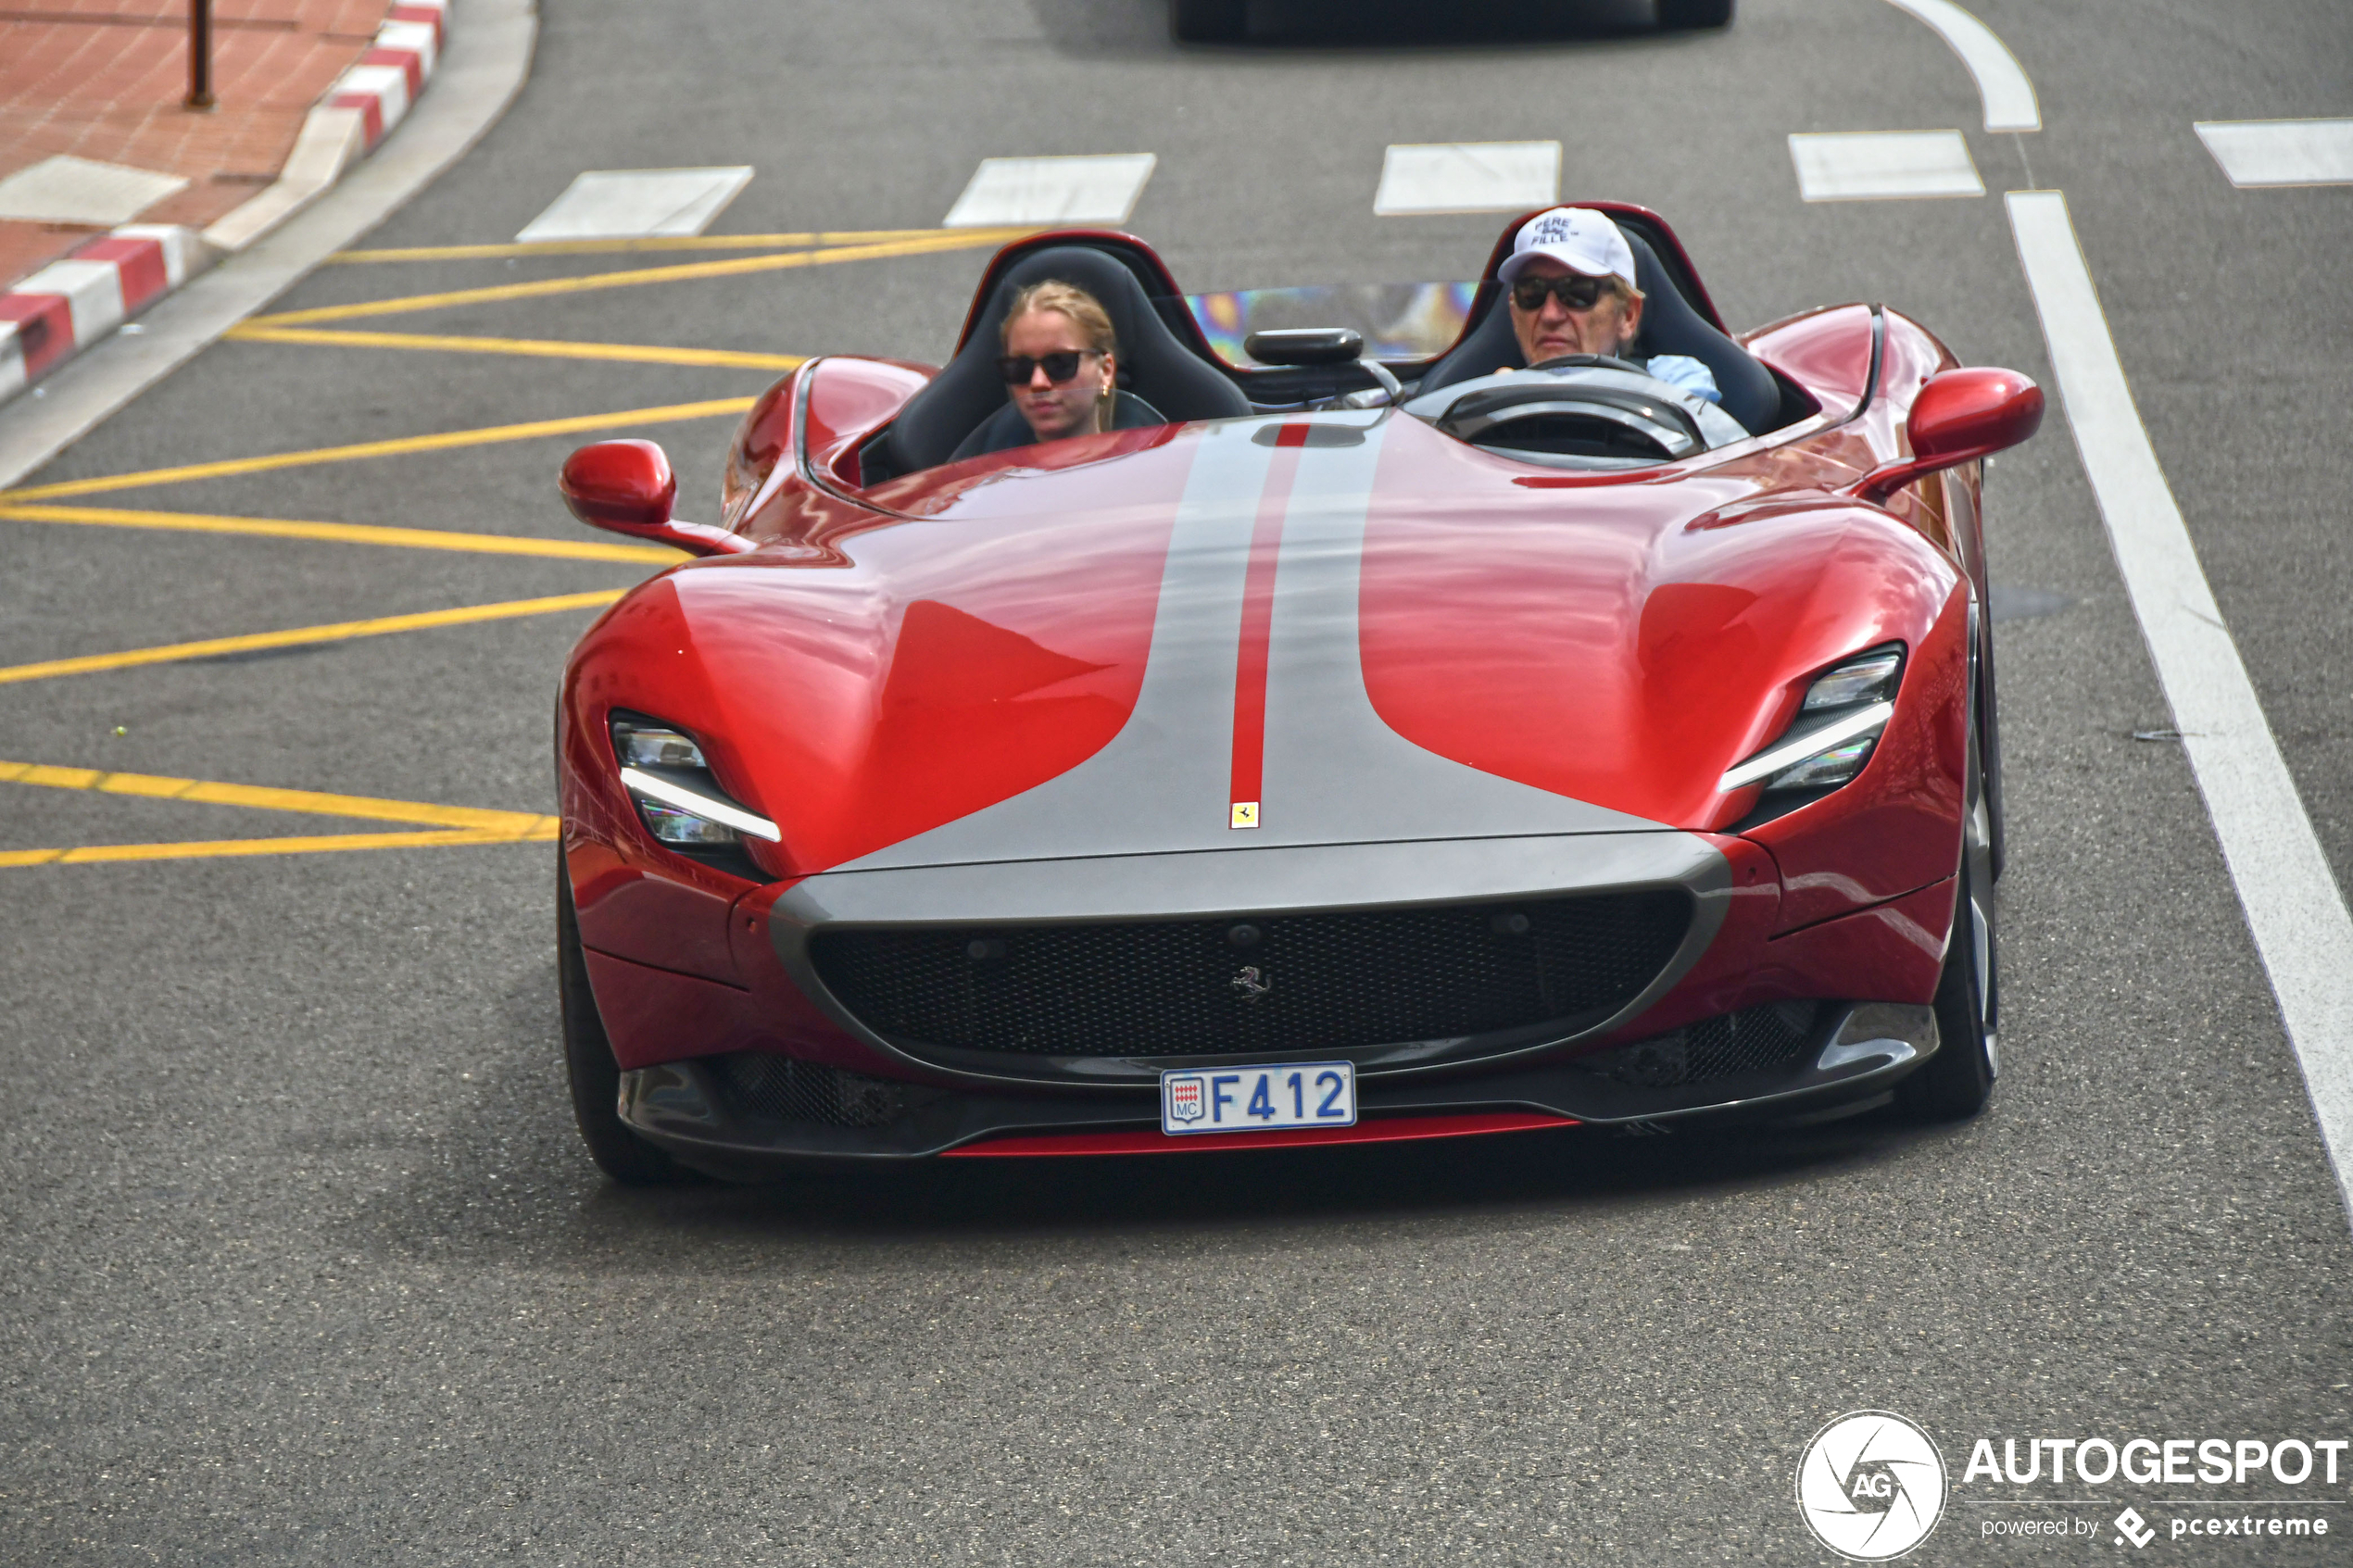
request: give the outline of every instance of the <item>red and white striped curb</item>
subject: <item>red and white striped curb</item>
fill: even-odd
[[[185,226],[130,224],[93,240],[0,294],[0,403],[9,398],[226,254],[242,250],[330,188],[348,163],[371,151],[406,114],[434,69],[446,40],[449,0],[402,0],[392,7],[373,44],[313,107],[278,182],[202,232]]]
[[[359,109],[364,114],[364,145],[371,150],[405,115],[434,69],[446,32],[447,0],[406,0],[395,6],[379,30],[374,44],[331,88],[322,102],[329,107]]]
[[[7,397],[180,284],[199,269],[203,245],[195,230],[182,226],[131,224],[81,245],[68,257],[34,272],[0,298],[0,400]]]

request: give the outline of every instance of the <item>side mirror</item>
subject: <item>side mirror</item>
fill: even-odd
[[[663,449],[653,442],[631,439],[598,443],[579,449],[564,463],[559,487],[573,516],[592,526],[672,546],[699,556],[740,553],[753,548],[752,542],[721,529],[673,519],[676,482]]]
[[[2012,370],[1986,368],[1949,370],[1931,379],[1916,397],[1906,426],[1914,456],[1872,471],[1852,492],[1867,503],[1882,504],[1900,488],[1923,477],[2020,445],[2037,433],[2045,407],[2043,392],[2032,380]]]

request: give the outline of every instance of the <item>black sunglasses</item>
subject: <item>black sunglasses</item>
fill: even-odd
[[[1568,274],[1551,279],[1522,277],[1512,285],[1511,295],[1514,304],[1524,312],[1535,312],[1541,309],[1548,295],[1557,299],[1568,310],[1582,311],[1592,308],[1610,286],[1611,279],[1576,274]]]
[[[1042,366],[1050,382],[1058,384],[1070,381],[1078,371],[1082,357],[1101,352],[1091,350],[1060,351],[1038,357],[1007,355],[1000,357],[998,364],[1003,382],[1009,385],[1028,384],[1036,370]]]

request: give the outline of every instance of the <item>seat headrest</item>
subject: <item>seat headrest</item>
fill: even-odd
[[[1026,285],[1052,279],[1085,290],[1102,305],[1117,337],[1120,384],[1157,408],[1171,421],[1234,417],[1251,412],[1249,402],[1235,383],[1194,353],[1166,326],[1132,270],[1115,255],[1083,245],[1058,245],[1020,258],[1000,277],[963,346],[931,383],[908,401],[891,426],[891,455],[900,472],[945,462],[967,436],[1008,400],[997,369],[1003,320],[1014,296]]]
[[[1766,368],[1696,310],[1644,236],[1632,224],[1618,223],[1636,262],[1636,284],[1645,295],[1642,330],[1632,348],[1640,355],[1684,355],[1708,364],[1722,395],[1724,409],[1754,434],[1780,426],[1780,388]],[[1423,375],[1418,390],[1423,393],[1525,364],[1503,290],[1490,290],[1484,312],[1459,341]]]

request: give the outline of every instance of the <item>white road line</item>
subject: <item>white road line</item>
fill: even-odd
[[[693,236],[700,233],[753,177],[752,167],[727,167],[587,171],[578,174],[563,193],[514,237],[519,243]]]
[[[2042,127],[2034,88],[2010,51],[1986,25],[1950,0],[1887,0],[1934,30],[1958,56],[1976,82],[1983,107],[1984,128],[1987,132],[2038,132]]]
[[[2353,119],[2195,123],[2196,132],[2233,185],[2246,188],[2353,183]]]
[[[1489,211],[1515,211],[1548,207],[1557,202],[1561,147],[1557,141],[1390,145],[1374,205],[1377,216],[1397,216]]]
[[[943,221],[947,227],[992,227],[1016,225],[1117,224],[1126,222],[1157,162],[1152,154],[994,158],[984,159]]]
[[[1957,130],[1893,132],[1794,133],[1787,138],[1803,199],[1808,202],[1933,197],[1978,197],[1986,194],[1963,137]]]
[[[2132,396],[2061,192],[2009,193],[2007,205],[2068,416],[2126,585],[2308,1085],[2322,1136],[2348,1204],[2353,1204],[2353,922],[2215,599]]]

